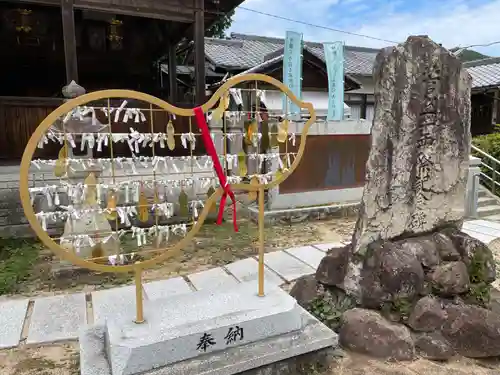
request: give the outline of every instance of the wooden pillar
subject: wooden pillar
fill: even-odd
[[[77,53],[76,52],[76,39],[75,30],[74,13],[73,0],[61,0],[62,23],[63,29],[63,35],[65,59],[66,75],[67,84],[73,80],[78,83]]]
[[[498,102],[500,98],[499,93],[499,89],[495,89],[493,96],[492,109],[492,121],[491,131],[495,130],[496,125],[500,119],[498,115],[499,109],[499,107]]]
[[[206,101],[205,90],[205,62],[204,39],[204,33],[205,29],[204,20],[204,0],[196,0],[195,20],[194,31],[194,40],[195,62],[195,101],[197,105],[201,105]]]
[[[361,94],[362,99],[360,111],[360,118],[362,119],[366,119],[367,113],[367,94]]]
[[[171,104],[175,104],[177,100],[177,73],[176,50],[176,45],[171,43],[170,43],[168,47],[168,66],[169,88],[169,100]]]

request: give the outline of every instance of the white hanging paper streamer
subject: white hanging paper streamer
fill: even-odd
[[[189,139],[189,133],[182,133],[181,136],[181,143],[185,150],[186,149],[188,148],[187,143],[187,142]]]
[[[76,143],[72,134],[70,133],[66,133],[66,140],[68,141],[70,145],[73,149],[76,148]]]
[[[132,238],[136,238],[137,242],[137,245],[140,247],[147,244],[147,241],[146,232],[145,228],[132,227]]]
[[[243,104],[242,96],[241,93],[241,89],[231,88],[230,87],[229,91],[233,99],[238,106]]]
[[[163,241],[166,240],[164,241],[168,244],[170,230],[169,226],[157,226],[157,246],[160,246]]]
[[[80,150],[83,151],[85,150],[85,146],[87,145],[89,149],[93,149],[95,142],[94,134],[92,133],[83,133],[81,139],[81,143]]]
[[[267,107],[266,92],[265,90],[257,90],[257,92],[256,94],[260,101]]]
[[[201,208],[205,207],[204,206],[203,202],[199,200],[197,201],[191,201],[191,203],[190,203],[194,218],[198,218],[198,207]]]
[[[185,224],[177,224],[171,226],[171,232],[176,235],[181,236],[185,236],[185,235],[187,231],[187,225]]]
[[[119,121],[119,117],[121,112],[125,107],[127,105],[127,101],[125,99],[121,104],[119,108],[115,111],[114,121],[115,123]]]
[[[47,136],[45,135],[43,135],[41,139],[39,141],[37,147],[41,149],[43,149],[44,145],[47,144],[48,144],[49,140]]]

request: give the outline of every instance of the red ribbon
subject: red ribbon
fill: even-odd
[[[230,188],[223,170],[212,139],[210,135],[209,129],[205,119],[205,116],[200,106],[193,109],[200,132],[207,151],[213,162],[215,170],[222,188],[223,188],[224,192],[221,198],[217,220],[217,225],[221,225],[222,221],[228,194],[232,201],[233,213],[233,222],[234,230],[238,232],[236,213],[236,200],[234,194]]]

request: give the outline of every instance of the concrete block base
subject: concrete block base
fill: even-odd
[[[348,217],[357,215],[359,203],[346,203],[342,204],[338,204],[295,208],[283,209],[276,209],[266,210],[264,217],[266,223],[271,224],[281,221],[300,222],[310,219],[325,219],[331,217]],[[258,209],[251,205],[248,209],[251,219],[256,222],[258,221]]]
[[[143,375],[231,375],[235,374],[256,375],[274,374],[279,375],[310,375],[312,370],[327,365],[335,355],[334,349],[338,347],[338,338],[336,334],[305,311],[299,307],[301,317],[304,323],[302,328],[297,331],[267,338],[254,342],[207,354],[140,373]],[[115,375],[111,370],[105,344],[105,326],[95,326],[87,329],[80,335],[80,351],[81,375]]]
[[[265,297],[257,296],[257,282],[248,282],[231,286],[221,287],[215,290],[202,290],[165,299],[145,301],[144,307],[146,322],[142,324],[134,324],[134,310],[105,320],[106,353],[113,375],[132,375],[210,353],[216,352],[300,330],[304,326],[300,308],[294,299],[276,285],[267,285]]]

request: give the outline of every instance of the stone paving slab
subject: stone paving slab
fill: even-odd
[[[176,277],[171,279],[149,282],[144,284],[144,288],[147,295],[147,300],[155,300],[160,299],[167,298],[171,296],[185,293],[189,293],[193,291],[187,282],[181,277]]]
[[[232,263],[225,266],[226,269],[237,279],[241,282],[258,281],[258,261],[252,258],[247,258]],[[280,285],[286,282],[275,273],[266,267],[264,271],[264,277],[265,283],[269,282],[276,285]]]
[[[99,324],[104,323],[106,319],[115,319],[120,316],[127,315],[127,311],[135,311],[135,285],[131,285],[129,286],[121,287],[98,291],[91,293],[94,317],[94,322]]]
[[[335,243],[331,243],[315,244],[311,245],[313,246],[319,250],[325,252],[326,252],[332,248],[337,247],[343,247],[345,246],[343,243],[339,242]]]
[[[315,272],[314,268],[299,260],[295,258],[283,251],[276,251],[274,252],[266,253],[264,259],[265,264],[271,269],[287,281],[290,282],[300,277],[311,274]]]
[[[492,241],[497,237],[484,234],[476,231],[463,228],[462,231],[463,232],[480,241],[486,244],[487,244]]]
[[[219,287],[224,286],[236,285],[238,282],[235,278],[231,276],[220,267],[217,267],[204,271],[192,274],[187,276],[188,278],[197,290],[206,289],[215,289]]]
[[[463,230],[468,230],[479,233],[496,238],[500,237],[500,229],[491,226],[485,225],[480,222],[476,222],[472,221],[474,222],[465,222],[463,225]]]
[[[35,344],[76,339],[78,335],[79,328],[86,323],[86,302],[84,293],[70,294],[36,299],[33,308],[27,340],[27,344]]]
[[[301,247],[298,247],[286,249],[285,252],[297,258],[315,269],[318,267],[321,261],[325,255],[325,253],[319,250],[312,246],[305,246]]]
[[[500,237],[500,223],[492,221],[486,220],[471,220],[464,223],[464,226],[469,224],[481,226],[489,228],[496,229],[497,231],[496,237]]]
[[[13,300],[0,303],[0,349],[12,348],[18,345],[20,340],[29,301],[27,298],[23,300]]]

